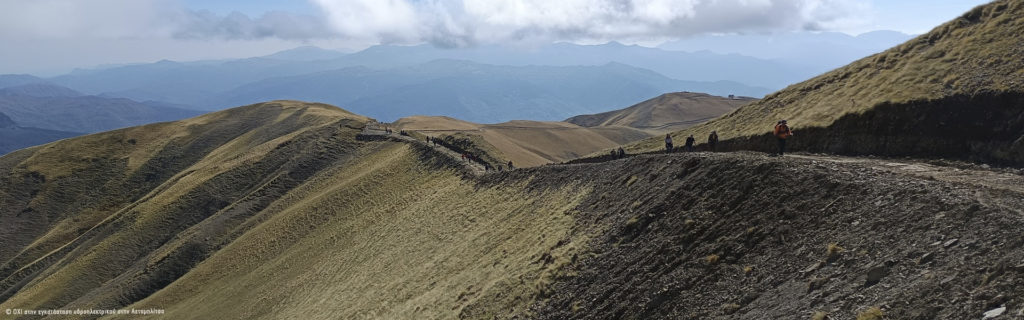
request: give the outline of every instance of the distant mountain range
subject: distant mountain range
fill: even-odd
[[[187,62],[161,61],[154,63],[102,67],[45,79],[28,75],[0,75],[0,110],[13,120],[18,127],[89,133],[159,121],[175,120],[200,114],[189,109],[216,110],[270,100],[287,99],[328,102],[386,121],[413,115],[449,116],[474,122],[491,123],[516,119],[557,120],[580,114],[597,114],[668,92],[684,91],[758,97],[910,37],[896,32],[873,32],[855,37],[831,33],[807,33],[766,36],[739,35],[696,38],[669,43],[657,48],[611,43],[599,45],[554,44],[532,48],[486,46],[458,49],[444,49],[431,46],[375,46],[352,54],[314,47],[301,47],[255,58]]]
[[[23,148],[79,135],[157,122],[177,120],[199,115],[201,111],[189,110],[157,102],[138,102],[123,98],[113,98],[85,95],[69,88],[48,83],[38,78],[22,76],[0,76],[0,84],[13,86],[0,88],[0,154]]]
[[[54,130],[87,133],[97,132],[157,122],[177,120],[198,115],[203,112],[180,108],[157,102],[138,102],[123,98],[115,98],[86,95],[65,87],[43,83],[35,83],[0,89],[0,112],[4,113],[20,126]]]
[[[436,66],[435,61],[461,60],[468,63],[508,67],[529,67],[535,70],[548,69],[547,73],[556,74],[567,69],[557,67],[599,67],[611,64],[618,64],[655,71],[647,73],[654,77],[688,81],[684,87],[674,87],[664,92],[635,92],[630,95],[644,98],[671,91],[706,91],[707,86],[716,88],[713,94],[739,94],[759,97],[771,91],[812,75],[817,72],[798,66],[733,54],[726,55],[707,52],[689,53],[613,43],[602,45],[580,45],[561,43],[530,49],[487,46],[453,50],[427,46],[375,46],[359,52],[349,54],[312,47],[303,47],[262,57],[232,60],[185,62],[163,61],[147,64],[130,65],[78,71],[46,80],[89,94],[127,98],[139,101],[163,101],[208,110],[217,110],[232,106],[224,101],[261,101],[255,97],[238,96],[240,92],[271,82],[293,81],[285,78],[298,76],[321,77],[325,73],[354,72],[356,67],[387,73],[424,65]],[[319,87],[329,87],[331,91],[352,90],[351,83],[319,83]],[[559,108],[563,104],[583,104],[587,101],[554,101],[543,105],[548,108]],[[363,106],[348,104],[354,100],[338,99],[325,101],[358,110]],[[502,87],[484,89],[488,91],[507,90],[531,91],[531,88]],[[530,116],[506,109],[508,119]],[[608,109],[592,109],[585,112],[601,112],[623,103],[618,101],[606,104]],[[453,90],[445,87],[429,88],[429,82],[423,90],[429,92]],[[313,100],[311,96],[274,96],[273,99],[298,98]],[[491,109],[503,109],[506,105],[483,105]],[[473,95],[457,87],[456,95]],[[452,70],[436,70],[444,75],[452,75]],[[489,68],[478,72],[496,71],[502,68]],[[370,83],[369,86],[386,86],[386,83]],[[389,87],[390,92],[399,92],[399,87]],[[488,73],[479,73],[478,78],[487,78]],[[429,106],[442,102],[426,101]],[[536,120],[559,120],[558,117]]]
[[[767,90],[726,81],[712,82],[698,82],[674,80],[651,71],[615,63],[597,66],[554,67],[546,66],[531,66],[521,67],[486,65],[466,61],[438,60],[418,65],[383,70],[357,67],[297,76],[267,79],[224,92],[213,104],[225,106],[249,104],[276,99],[285,99],[317,101],[340,105],[356,112],[388,121],[411,115],[434,115],[449,116],[475,122],[490,123],[521,119],[561,119],[578,114],[599,112],[630,104],[666,92],[687,89],[724,95],[731,94],[755,95]]]
[[[0,112],[0,155],[8,153],[12,151],[28,147],[80,135],[79,133],[51,130],[36,128],[19,126],[11,119],[6,115]]]

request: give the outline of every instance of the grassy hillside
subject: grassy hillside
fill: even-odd
[[[737,148],[767,148],[771,143],[766,135],[778,119],[788,119],[798,134],[792,147],[804,150],[856,154],[938,156],[1010,163],[1024,163],[1024,142],[1017,140],[1024,124],[1019,102],[1024,91],[1024,62],[1019,58],[1024,52],[1020,34],[1024,31],[1024,0],[1000,0],[976,8],[959,17],[899,46],[787,88],[705,124],[675,133],[678,138],[693,134],[703,136],[712,130],[718,130],[722,139],[732,139]],[[651,138],[633,148],[639,150],[657,150],[661,142]]]
[[[519,167],[535,166],[574,159],[600,150],[619,146],[648,137],[649,133],[638,129],[621,126],[594,127],[590,128],[564,122],[512,121],[496,124],[480,124],[444,117],[413,116],[400,119],[394,123],[396,128],[415,131],[432,136],[452,135],[478,137],[483,140],[481,144],[484,149],[494,150],[493,154],[497,157],[512,161]]]
[[[581,115],[570,118],[564,121],[586,127],[609,126],[620,126],[636,128],[656,134],[662,134],[679,130],[702,123],[727,113],[752,102],[757,99],[743,97],[737,98],[726,98],[702,93],[684,92],[676,92],[662,95],[624,109],[589,115]]]
[[[21,309],[138,307],[167,309],[169,317],[274,318],[289,316],[336,318],[344,314],[403,319],[417,314],[445,318],[521,312],[564,263],[580,250],[572,239],[586,239],[568,234],[573,218],[568,214],[588,188],[568,185],[542,192],[525,188],[525,183],[482,188],[426,149],[395,142],[361,142],[354,139],[367,119],[330,106],[279,101],[224,111],[178,122],[157,124],[74,138],[20,151],[0,158],[2,217],[6,223],[0,226],[0,307]],[[540,256],[556,258],[539,262]]]
[[[268,319],[291,318],[471,319],[658,318],[804,318],[821,311],[843,319],[873,309],[897,319],[970,318],[1002,305],[1017,314],[1024,304],[1024,276],[1017,265],[1024,255],[1018,230],[1024,179],[1020,172],[969,167],[947,168],[921,163],[816,157],[782,159],[747,153],[644,155],[599,164],[555,165],[474,176],[456,160],[420,143],[358,137],[368,119],[327,105],[278,101],[232,109],[181,121],[143,126],[68,139],[0,156],[0,309],[164,309],[164,318]]]

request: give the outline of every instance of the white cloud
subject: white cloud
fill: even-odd
[[[89,1],[43,0],[24,1],[18,0],[0,0],[0,37],[9,38],[70,38],[84,35],[109,38],[150,36],[166,31],[161,29],[165,18],[162,13],[173,6],[173,2],[162,0],[97,0]]]
[[[165,38],[246,40],[272,38],[292,40],[329,39],[348,39],[354,42],[403,43],[430,42],[446,46],[464,46],[472,44],[517,41],[636,41],[655,38],[676,38],[705,33],[784,31],[801,29],[832,30],[860,22],[861,15],[871,11],[867,3],[856,0],[308,0],[322,10],[322,14],[304,15],[274,10],[255,18],[238,12],[222,15],[185,8],[179,0],[0,0],[0,37],[47,38]]]
[[[196,11],[185,7],[177,0],[20,0],[0,0],[0,38],[38,39],[83,38],[105,39],[166,38],[246,40],[272,38],[291,40],[323,39],[336,37],[337,33],[327,26],[323,16],[302,15],[281,11],[271,11],[255,18],[238,12],[222,15],[203,10]]]
[[[706,33],[786,31],[806,29],[821,30],[842,28],[849,24],[861,23],[871,7],[864,2],[853,0],[557,0],[311,0],[325,11],[334,30],[344,37],[363,39],[375,39],[381,42],[432,42],[444,45],[461,45],[485,42],[532,41],[626,41],[656,38],[676,38]]]

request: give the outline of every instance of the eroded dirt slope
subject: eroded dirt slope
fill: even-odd
[[[554,319],[574,318],[691,319],[725,318],[748,319],[806,319],[816,312],[826,312],[834,319],[850,319],[874,306],[893,319],[980,319],[983,312],[1005,305],[1013,316],[1019,316],[1024,302],[1019,298],[1024,291],[1024,236],[1019,231],[1024,222],[1024,195],[1020,191],[1021,175],[1016,171],[946,167],[916,162],[815,156],[776,158],[751,153],[725,154],[646,155],[598,164],[559,165],[505,174],[500,180],[532,178],[530,186],[558,185],[564,181],[584,180],[594,184],[594,193],[577,207],[577,230],[598,230],[589,256],[566,270],[539,298],[529,318]]]

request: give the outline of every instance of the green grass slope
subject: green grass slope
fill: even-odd
[[[677,138],[693,134],[701,138],[716,129],[723,140],[732,139],[732,146],[738,149],[767,150],[772,143],[768,135],[777,120],[786,118],[798,133],[791,146],[799,150],[856,154],[875,154],[901,156],[936,156],[1024,165],[1024,141],[1019,139],[1024,126],[1021,104],[1024,100],[1024,40],[1024,0],[999,0],[976,8],[953,20],[901,45],[769,95],[763,99],[707,123],[674,133]],[[632,147],[633,150],[657,150],[661,144],[659,139],[649,139]]]

